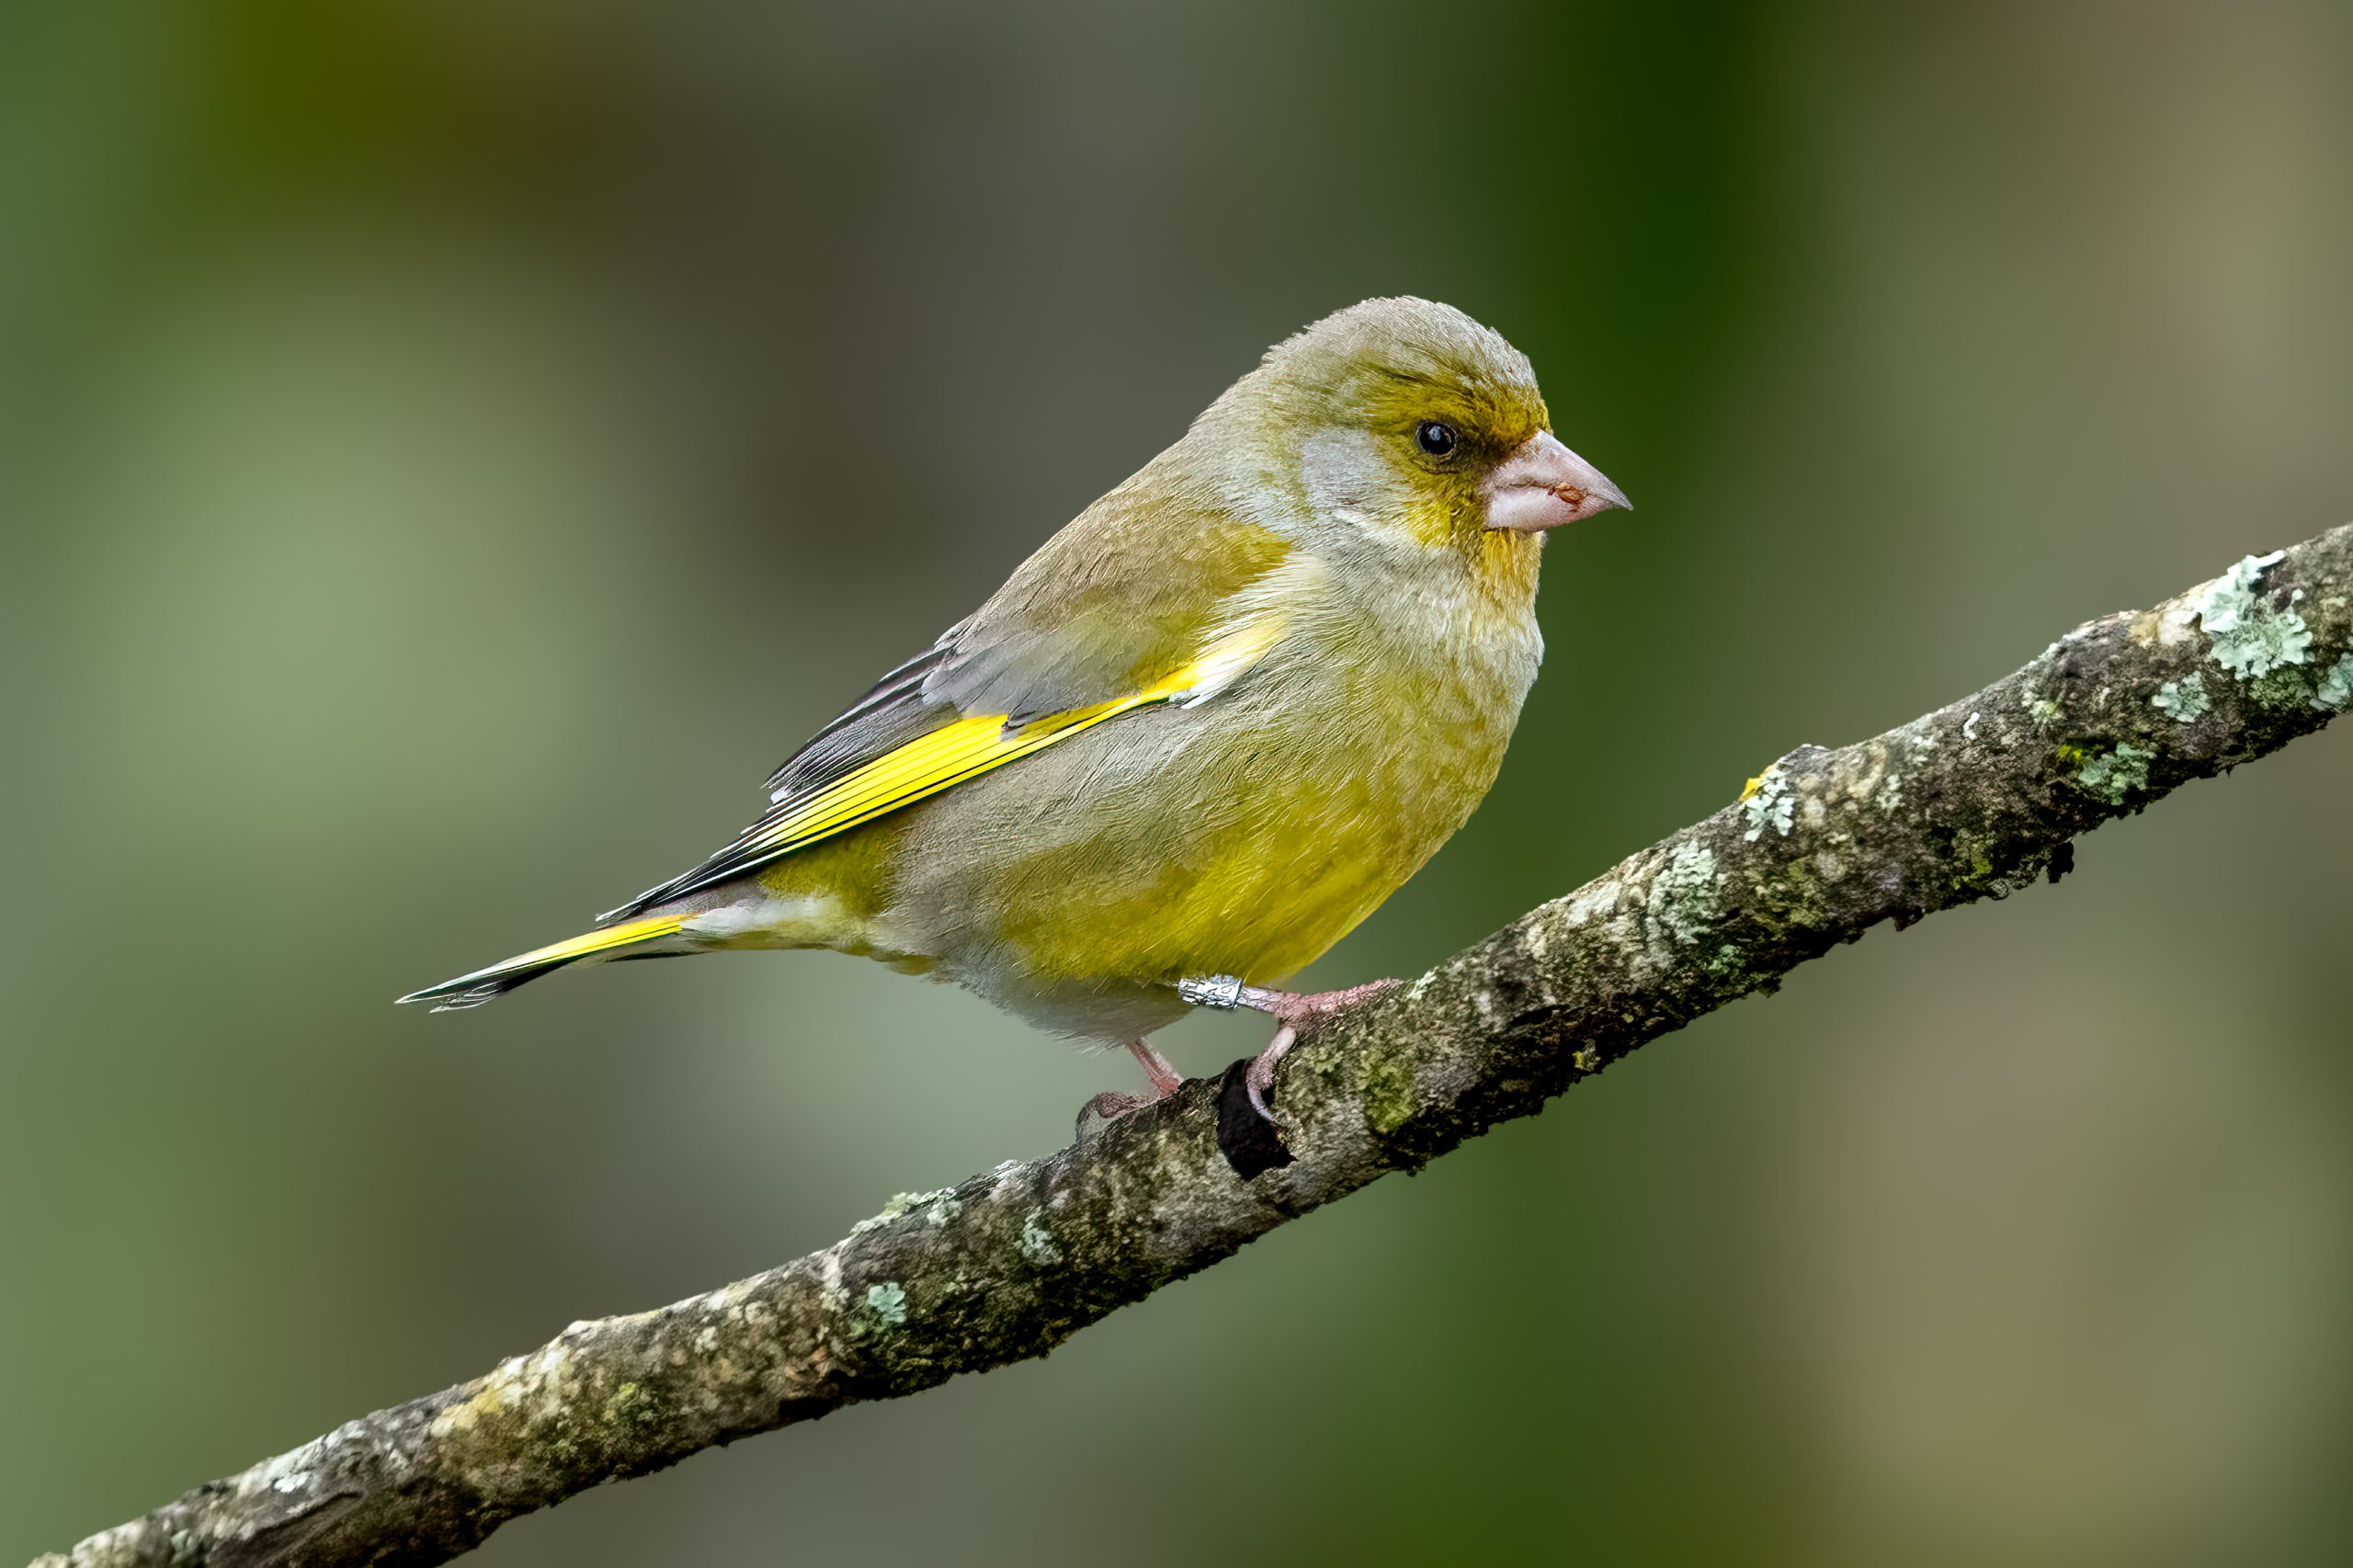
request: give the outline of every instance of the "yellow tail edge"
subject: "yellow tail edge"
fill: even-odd
[[[600,927],[397,998],[395,1003],[431,1002],[433,1013],[478,1007],[521,984],[561,967],[620,949],[632,947],[677,934],[686,917],[662,915]]]

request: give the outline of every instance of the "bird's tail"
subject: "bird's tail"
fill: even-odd
[[[686,916],[675,915],[648,917],[601,927],[398,998],[398,1003],[431,1002],[434,1013],[477,1007],[528,982],[557,969],[581,960],[665,956],[692,949],[681,944],[648,948],[677,934]]]

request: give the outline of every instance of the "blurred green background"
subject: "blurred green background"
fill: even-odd
[[[7,520],[6,1032],[0,1054],[0,1562],[61,1546],[365,1411],[472,1375],[580,1317],[660,1304],[824,1244],[888,1198],[1060,1144],[1080,1101],[1133,1071],[1042,1040],[961,994],[814,954],[593,971],[457,1018],[391,1008],[393,994],[555,936],[728,837],[790,744],[976,602],[1034,543],[1151,454],[1275,337],[1364,294],[1412,290],[1461,304],[1532,356],[1563,434],[1641,504],[1553,542],[1543,600],[1551,655],[1498,790],[1449,850],[1310,978],[1328,984],[1418,969],[1719,804],[1790,745],[1860,738],[2001,675],[2064,630],[2353,517],[2353,13],[2337,5],[1537,6],[335,3],[17,4],[0,11],[0,505]],[[1301,1224],[1023,1367],[751,1442],[507,1527],[486,1564],[1529,1561],[1787,1563],[2338,1563],[2353,1552],[2353,1074],[2342,989],[2353,906],[2353,725],[2094,836],[2069,881],[1869,940],[1644,1052],[1549,1112]],[[1165,1042],[1196,1072],[1255,1047],[1258,1028],[1201,1021]]]

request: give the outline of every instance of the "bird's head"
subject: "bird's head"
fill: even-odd
[[[1234,388],[1230,414],[1246,421],[1264,464],[1259,476],[1289,493],[1302,523],[1320,533],[1355,536],[1377,549],[1456,554],[1498,565],[1532,561],[1543,531],[1629,504],[1615,485],[1552,434],[1548,411],[1527,358],[1499,335],[1450,306],[1413,298],[1368,300],[1325,318],[1269,350],[1259,369]]]

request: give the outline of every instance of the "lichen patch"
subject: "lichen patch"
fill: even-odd
[[[2210,653],[2217,663],[2242,681],[2253,680],[2284,665],[2302,665],[2310,645],[2311,630],[2292,606],[2298,594],[2285,606],[2275,605],[2260,586],[2263,574],[2284,556],[2283,551],[2262,556],[2248,556],[2193,595],[2190,600],[2210,642]]]
[[[2275,710],[2300,708],[2310,704],[2315,689],[2302,669],[2292,664],[2283,664],[2247,682],[2245,690],[2260,707]]]
[[[1645,904],[1654,929],[1662,929],[1677,942],[1690,942],[1706,930],[1717,913],[1717,864],[1712,850],[1701,844],[1688,841],[1678,846],[1652,883]]]
[[[2211,710],[2211,700],[2201,673],[2194,671],[2180,679],[2165,681],[2151,700],[2152,705],[2179,724],[2191,724]]]
[[[2086,790],[2111,805],[2122,805],[2129,792],[2146,790],[2149,782],[2148,764],[2154,753],[2121,742],[2111,752],[2088,758],[2078,768],[2078,778]]]
[[[1746,830],[1743,836],[1749,842],[1757,842],[1769,828],[1786,838],[1793,826],[1795,804],[1789,784],[1777,765],[1751,781],[1751,787],[1742,803]]]
[[[2342,712],[2353,705],[2353,653],[2340,658],[2320,679],[2310,700],[2312,708],[2325,712]]]
[[[1026,1219],[1018,1242],[1018,1249],[1024,1259],[1035,1266],[1041,1267],[1060,1262],[1063,1256],[1062,1250],[1051,1232],[1043,1225],[1043,1210],[1032,1210]]]
[[[894,1280],[870,1286],[865,1293],[864,1314],[870,1324],[879,1330],[896,1328],[905,1323],[907,1316],[907,1294],[903,1286]]]

